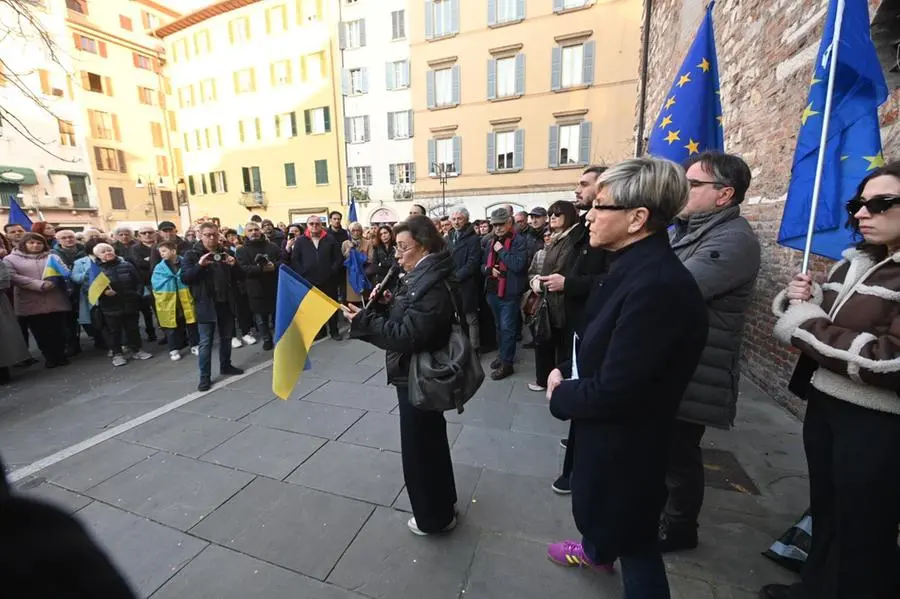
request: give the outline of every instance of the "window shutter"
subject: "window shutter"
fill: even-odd
[[[135,52],[133,52],[133,66],[138,67],[139,67],[140,64],[139,59],[139,55]]]
[[[552,48],[551,71],[551,90],[555,91],[561,89],[562,85],[562,47],[556,46]]]
[[[188,186],[190,195],[196,195],[196,190],[194,176],[189,174],[188,179]]]
[[[524,168],[524,129],[519,129],[515,130],[514,139],[514,156],[513,160],[515,169],[520,170]]]
[[[404,77],[404,87],[410,87],[410,63],[408,59],[402,62],[402,70]]]
[[[451,68],[452,92],[452,103],[456,105],[460,104],[460,64],[456,64]]]
[[[107,46],[105,42],[101,41],[98,42],[99,53],[101,57],[106,58],[107,56]]]
[[[291,132],[291,136],[295,138],[298,134],[297,119],[296,112],[290,112]]]
[[[413,112],[411,109],[407,110],[408,126],[409,136],[411,139],[414,135],[414,123]]]
[[[113,90],[112,82],[110,78],[104,76],[103,81],[103,87],[105,94],[111,97],[114,95]]]
[[[389,62],[385,64],[385,72],[386,90],[392,90],[395,88],[393,63]]]
[[[415,183],[416,179],[416,167],[415,163],[409,163],[409,177],[410,183]]]
[[[97,125],[96,111],[88,109],[88,113],[90,133],[90,137],[96,137]]]
[[[549,129],[549,145],[548,149],[549,151],[548,166],[551,168],[559,166],[559,125],[551,125]]]
[[[401,10],[396,12],[397,18],[397,38],[406,38],[405,29],[405,10]]]
[[[344,96],[350,95],[351,89],[351,80],[350,73],[349,69],[342,69],[342,91]]]
[[[81,50],[81,36],[77,33],[73,33],[73,39],[74,45],[76,50]]]
[[[487,0],[487,8],[488,12],[487,21],[489,26],[497,25],[497,13],[496,0]]]
[[[224,193],[228,193],[228,189],[226,175],[225,171],[222,171],[222,189]]]
[[[114,138],[118,141],[122,141],[120,131],[118,117],[114,114],[111,115],[111,120],[113,131]]]
[[[395,134],[394,121],[393,114],[395,113],[387,112],[387,121],[388,139],[391,140],[395,139]]]
[[[433,4],[432,0],[425,0],[425,39],[428,40],[433,39],[434,35],[434,21]]]
[[[459,13],[459,0],[448,0],[451,2],[450,27],[450,33],[455,34],[459,32],[459,24],[460,20]]]
[[[583,44],[583,54],[582,65],[583,69],[582,78],[582,83],[586,85],[592,85],[594,82],[595,60],[595,55],[596,41],[590,41]]]
[[[553,0],[553,11],[556,13],[561,12],[564,8],[564,0]]]
[[[590,121],[585,121],[580,124],[579,139],[579,152],[580,164],[586,165],[591,163],[591,145],[592,125]]]
[[[309,109],[304,111],[305,129],[305,134],[311,134],[312,129],[311,128],[311,114]]]
[[[369,93],[368,67],[361,67],[361,85],[363,93]]]
[[[38,70],[39,73],[41,89],[44,95],[49,95],[51,92],[49,80],[49,72],[43,68]]]
[[[517,19],[525,19],[525,0],[516,0],[517,4],[516,15]]]
[[[346,24],[342,23],[339,27],[339,48],[342,50],[346,49],[347,45],[347,41]]]
[[[344,117],[344,135],[348,142],[352,142],[352,136],[351,132],[352,122],[351,117]]]
[[[127,173],[127,168],[124,151],[120,150],[117,150],[117,154],[119,165],[119,172],[123,173]]]
[[[142,20],[143,28],[145,29],[149,29],[150,27],[150,15],[146,11],[142,11],[141,16],[142,14]]]
[[[488,59],[487,64],[487,96],[488,100],[496,99],[497,94],[496,91],[496,67],[497,61],[494,59]]]
[[[370,117],[367,115],[363,117],[364,121],[364,139],[367,143],[371,138],[370,131]]]
[[[487,150],[486,154],[487,158],[487,166],[486,168],[488,173],[492,173],[496,171],[496,132],[487,132]]]
[[[392,164],[389,167],[390,184],[394,186],[397,182],[396,171],[396,165]]]
[[[392,39],[398,39],[398,14],[396,11],[391,13],[392,19]]]
[[[103,170],[102,152],[100,147],[94,146],[94,153],[95,163],[98,170]]]
[[[163,106],[165,103],[165,95],[161,89],[158,93],[158,101],[160,106]]]
[[[210,172],[209,175],[209,180],[211,193],[215,194],[217,191],[216,181],[215,174],[214,172]]]
[[[426,85],[427,107],[430,109],[435,108],[436,104],[435,97],[435,73],[433,70],[429,70],[426,74]]]
[[[516,95],[521,96],[525,94],[525,54],[520,53],[515,56],[515,87]]]
[[[427,144],[427,153],[428,157],[427,172],[434,176],[434,166],[436,162],[436,139],[428,139]]]
[[[359,20],[359,47],[363,47],[366,46],[366,20]]]
[[[330,111],[330,107],[323,107],[324,117],[324,128],[325,132],[330,132],[331,130]]]

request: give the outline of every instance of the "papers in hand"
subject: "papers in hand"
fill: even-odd
[[[577,345],[578,337],[577,333],[573,335],[572,357],[571,380],[578,380],[579,378],[578,368],[577,349],[576,350]]]

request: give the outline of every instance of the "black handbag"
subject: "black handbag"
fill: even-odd
[[[479,389],[485,377],[484,371],[479,358],[473,348],[463,324],[454,294],[449,285],[445,282],[454,310],[450,336],[445,347],[434,352],[421,352],[413,355],[410,361],[409,380],[409,401],[416,408],[429,411],[447,411],[455,409],[460,415],[464,410],[464,405]]]
[[[541,291],[537,305],[532,315],[526,315],[525,323],[531,334],[533,341],[538,344],[545,343],[550,340],[552,334],[549,310],[546,294]]]

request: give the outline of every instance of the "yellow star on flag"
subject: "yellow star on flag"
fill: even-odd
[[[723,125],[724,118],[723,115],[720,115],[716,117],[717,122],[718,120],[719,126],[721,126]]]
[[[821,82],[822,80],[819,79],[815,77],[813,77],[810,82],[810,84],[811,86]]]
[[[680,130],[676,131],[669,131],[667,136],[664,139],[671,145],[675,141],[680,140],[679,133],[680,135]]]
[[[700,64],[696,65],[704,72],[708,72],[710,69],[710,64],[706,58],[703,58]]]
[[[804,110],[801,117],[801,121],[802,125],[805,125],[809,117],[819,114],[819,112],[812,110],[812,103],[810,102]]]
[[[677,83],[678,87],[682,87],[687,83],[691,81],[689,72],[687,73],[682,75]]]
[[[869,164],[866,170],[868,171],[876,169],[881,167],[885,165],[885,160],[882,152],[880,152],[873,156],[863,156],[863,158],[869,162]]]
[[[668,98],[665,104],[665,109],[668,110],[671,106],[675,104],[676,102],[675,96],[673,95],[672,97]]]
[[[689,156],[695,153],[699,153],[699,142],[695,142],[693,139],[689,139],[689,143],[683,147],[689,150]]]
[[[670,115],[666,115],[662,120],[660,124],[659,128],[664,129],[673,122]]]

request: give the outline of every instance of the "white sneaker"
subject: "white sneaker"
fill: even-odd
[[[173,350],[169,352],[169,353],[171,361],[177,361],[181,360],[182,356],[178,350]]]
[[[133,358],[139,360],[147,360],[153,358],[152,354],[142,350],[133,353]]]
[[[247,334],[242,337],[243,344],[248,345],[253,345],[257,343],[257,339],[250,334]]]
[[[118,367],[126,365],[127,361],[123,355],[118,354],[113,356],[112,360],[112,364],[114,367]]]
[[[190,351],[191,354],[195,356],[198,356],[199,354],[199,346],[191,346]]]
[[[232,339],[231,344],[233,349],[237,349],[243,346],[242,342],[239,338],[235,337],[233,338]]]
[[[535,392],[539,392],[546,391],[546,388],[536,383],[529,383],[527,387],[530,391]]]
[[[418,528],[415,517],[413,517],[408,520],[408,527],[412,533],[421,536],[427,536],[435,533],[428,533],[423,531]],[[439,532],[448,532],[454,529],[457,524],[457,519],[455,515],[450,523]]]
[[[108,350],[107,355],[108,358],[113,358],[114,356],[115,355],[113,350]]]

